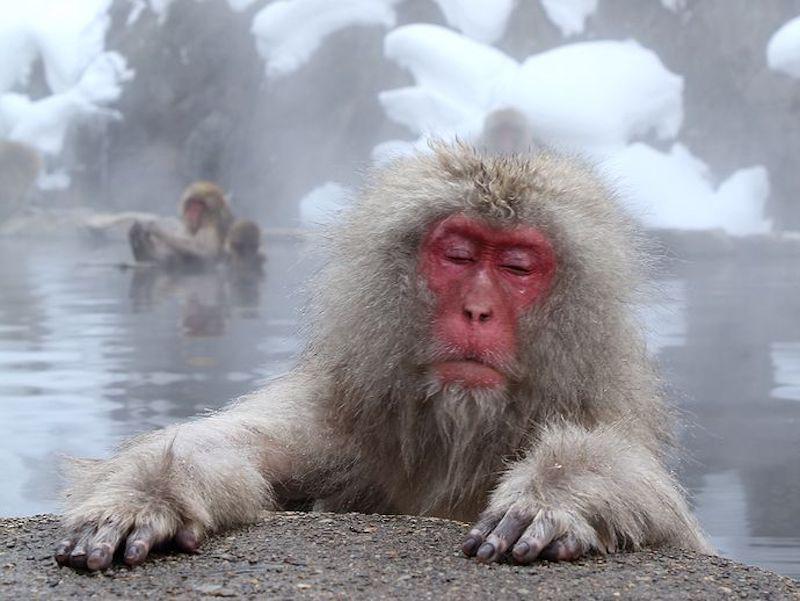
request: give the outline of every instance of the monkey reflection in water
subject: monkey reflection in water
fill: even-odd
[[[129,294],[135,311],[150,311],[167,301],[177,300],[180,307],[180,326],[182,334],[188,337],[218,337],[224,334],[230,314],[231,301],[236,295],[236,291],[229,290],[226,274],[219,270],[197,270],[188,272],[175,270],[153,269],[136,269],[131,274]],[[258,284],[255,285],[256,303],[258,298]]]
[[[149,310],[169,298],[178,298],[181,304],[181,322],[184,335],[192,337],[219,336],[224,333],[231,309],[241,309],[240,316],[245,318],[258,316],[260,301],[260,290],[264,275],[263,265],[265,258],[260,249],[260,227],[252,221],[240,220],[231,226],[225,246],[225,255],[219,265],[189,268],[160,268],[159,264],[149,268],[135,269],[132,274],[129,294],[136,310]]]
[[[329,237],[329,261],[317,277],[308,315],[307,346],[290,372],[216,413],[134,438],[106,460],[76,462],[64,519],[65,534],[54,550],[57,562],[74,568],[103,571],[117,555],[131,567],[142,563],[158,545],[170,542],[183,551],[196,552],[205,538],[230,526],[257,521],[261,509],[280,509],[308,499],[324,510],[430,515],[472,522],[462,543],[463,554],[482,562],[570,561],[586,555],[668,546],[713,553],[667,463],[672,447],[672,419],[635,318],[636,289],[643,263],[636,248],[636,231],[603,182],[581,164],[548,152],[507,155],[486,154],[467,146],[439,144],[430,152],[402,158],[376,172],[335,236]]]

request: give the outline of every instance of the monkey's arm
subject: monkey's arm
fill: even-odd
[[[492,495],[488,506],[464,542],[464,552],[483,561],[496,561],[509,549],[518,563],[528,563],[538,558],[554,560],[571,560],[591,552],[607,553],[620,549],[636,549],[646,546],[671,545],[708,553],[713,552],[687,506],[679,486],[654,454],[634,437],[626,435],[626,426],[622,424],[600,426],[591,429],[569,424],[546,427],[533,449],[506,472]]]
[[[68,536],[57,545],[55,556],[59,564],[95,570],[108,568],[117,547],[124,547],[124,561],[132,566],[141,563],[154,545],[171,539],[184,551],[195,551],[206,534],[235,524],[253,521],[261,508],[277,508],[279,490],[306,495],[305,485],[318,486],[327,462],[335,462],[339,447],[318,421],[314,410],[316,395],[325,394],[325,384],[319,379],[303,374],[291,374],[216,414],[145,435],[128,442],[117,454],[105,461],[82,461],[76,465],[63,522]]]
[[[162,242],[175,253],[189,259],[212,260],[218,257],[222,250],[222,242],[214,229],[210,227],[203,228],[193,236],[187,236],[172,232],[153,224],[150,231],[153,236]]]

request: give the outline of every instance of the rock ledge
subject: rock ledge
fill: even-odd
[[[56,599],[89,598],[108,599],[155,598],[208,599],[216,597],[247,598],[480,599],[484,598],[601,599],[800,599],[800,582],[722,558],[702,556],[674,550],[618,554],[603,558],[592,558],[569,564],[538,563],[532,566],[482,565],[464,558],[458,549],[467,526],[454,522],[430,518],[350,514],[342,515],[286,512],[264,514],[257,524],[211,538],[198,556],[163,553],[134,571],[118,565],[103,574],[88,575],[57,567],[51,556],[51,547],[60,535],[56,516],[0,519],[0,599]]]

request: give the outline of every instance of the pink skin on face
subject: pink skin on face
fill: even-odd
[[[548,291],[556,266],[555,254],[549,241],[540,230],[525,226],[504,229],[491,227],[487,223],[457,213],[436,223],[428,231],[421,248],[420,272],[437,301],[433,333],[438,343],[448,351],[448,357],[432,366],[441,384],[457,384],[470,388],[495,388],[505,385],[506,377],[501,370],[503,361],[516,357],[517,345],[516,331],[519,317]]]
[[[193,200],[188,202],[184,211],[184,217],[187,222],[190,231],[193,233],[199,230],[205,209],[205,206],[203,202],[197,200]]]

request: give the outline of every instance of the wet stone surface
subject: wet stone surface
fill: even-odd
[[[495,598],[590,599],[800,599],[800,582],[722,558],[701,556],[673,550],[619,554],[603,558],[591,558],[568,564],[540,563],[522,568],[508,564],[481,565],[460,555],[459,547],[467,525],[430,518],[345,514],[265,513],[258,524],[216,536],[207,541],[199,555],[189,556],[164,552],[133,571],[117,564],[103,574],[78,573],[56,565],[50,551],[59,534],[57,519],[50,515],[0,520],[0,599],[60,599],[75,598],[128,599],[136,597],[164,599],[258,598],[469,599]]]

